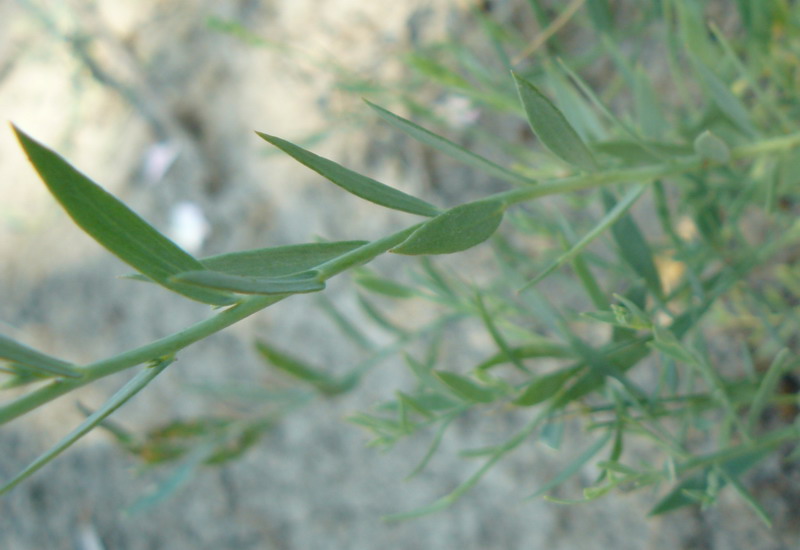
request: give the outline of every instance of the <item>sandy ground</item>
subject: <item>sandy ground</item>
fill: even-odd
[[[351,198],[291,161],[273,153],[251,131],[257,129],[298,141],[331,126],[333,134],[313,145],[314,150],[412,193],[435,198],[416,147],[361,119],[358,96],[336,89],[343,75],[392,80],[402,73],[395,56],[414,42],[435,39],[448,29],[467,30],[462,3],[446,0],[387,2],[340,0],[31,1],[4,1],[0,13],[0,115],[56,149],[164,231],[173,231],[175,206],[190,201],[204,213],[211,231],[199,248],[202,254],[306,241],[318,236],[334,239],[374,238],[406,225],[408,218]],[[358,391],[340,398],[318,401],[281,421],[258,446],[237,462],[200,472],[170,500],[137,515],[124,511],[169,471],[144,471],[103,434],[94,434],[0,501],[0,549],[369,549],[376,548],[487,549],[795,549],[785,535],[765,530],[739,505],[726,500],[715,510],[644,521],[640,514],[651,495],[615,496],[595,504],[571,508],[523,498],[557,471],[562,458],[539,446],[526,446],[492,471],[478,487],[450,510],[408,523],[385,524],[378,518],[434,500],[467,476],[476,465],[456,458],[455,451],[505,428],[510,419],[498,418],[456,426],[427,472],[407,483],[402,479],[425,450],[424,441],[410,442],[385,455],[365,448],[365,434],[341,420],[391,392],[402,379],[399,363],[387,362]],[[147,342],[204,317],[206,309],[149,286],[117,278],[130,271],[77,230],[45,191],[7,129],[0,131],[0,316],[2,332],[73,362],[89,362]],[[273,383],[252,350],[252,338],[262,336],[320,364],[347,365],[359,360],[358,351],[346,345],[308,297],[290,300],[186,351],[164,375],[114,417],[137,431],[176,417],[224,411],[216,401],[185,389],[189,381]],[[81,420],[75,401],[95,407],[125,380],[128,374],[110,378],[4,427],[0,435],[0,475],[6,479]],[[211,16],[239,20],[271,44],[259,46],[210,29],[205,21]],[[345,312],[354,309],[346,284],[333,283],[329,295]],[[463,190],[457,180],[440,184],[457,196],[491,184],[478,179]]]

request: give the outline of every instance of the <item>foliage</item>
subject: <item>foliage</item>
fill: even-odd
[[[372,364],[401,351],[416,384],[396,390],[383,404],[350,419],[373,434],[372,446],[390,447],[402,438],[433,433],[430,449],[413,473],[423,470],[449,426],[470,411],[506,410],[527,416],[526,425],[501,443],[464,453],[485,461],[468,480],[435,503],[390,518],[403,519],[445,509],[479,481],[487,470],[515,449],[538,439],[557,441],[566,423],[578,419],[592,441],[535,495],[547,495],[591,461],[603,472],[574,502],[595,499],[615,489],[629,490],[660,484],[670,487],[650,511],[657,515],[691,504],[710,505],[724,486],[730,486],[768,523],[767,514],[748,490],[743,475],[766,458],[798,443],[797,388],[797,248],[800,232],[796,214],[800,105],[796,96],[800,15],[789,1],[737,2],[737,20],[724,32],[704,19],[703,3],[684,0],[641,2],[622,26],[606,1],[590,1],[554,18],[537,0],[528,0],[530,10],[546,30],[574,18],[591,39],[581,48],[545,32],[550,39],[528,45],[517,28],[476,11],[494,60],[455,39],[414,53],[406,59],[411,71],[450,95],[465,98],[486,117],[526,121],[538,141],[511,142],[475,123],[458,124],[478,147],[470,151],[451,138],[433,109],[400,95],[417,122],[369,102],[370,109],[394,128],[433,149],[509,185],[510,189],[444,209],[375,181],[287,141],[259,132],[259,136],[348,192],[385,207],[424,217],[405,229],[375,240],[317,243],[240,252],[200,260],[189,255],[49,149],[17,129],[19,141],[53,195],[84,231],[140,273],[139,277],[220,309],[214,316],[160,340],[87,365],[72,365],[2,336],[0,346],[6,388],[25,386],[31,391],[0,406],[0,420],[6,422],[101,377],[138,366],[141,372],[65,439],[4,486],[8,491],[98,424],[109,429],[124,447],[152,462],[184,460],[176,480],[194,466],[238,457],[287,409],[299,405],[309,394],[264,393],[278,408],[243,421],[213,418],[174,422],[140,440],[105,419],[162,371],[182,349],[291,295],[322,290],[330,277],[352,270],[364,313],[396,339],[391,345],[377,349],[326,300],[321,305],[342,330],[366,349],[367,360],[342,378],[261,340],[257,351],[270,364],[324,397],[352,390]],[[469,319],[480,321],[497,350],[460,371],[444,369],[438,352],[447,328]],[[492,250],[495,278],[481,286],[427,256],[459,252],[479,245]],[[400,326],[382,313],[373,297],[429,302],[437,317],[425,326]],[[387,252],[419,256],[412,285],[396,282],[362,265]],[[629,48],[645,39],[664,41],[663,51]],[[605,62],[614,73],[599,80],[594,68]],[[532,243],[545,240],[552,248],[531,252]]]

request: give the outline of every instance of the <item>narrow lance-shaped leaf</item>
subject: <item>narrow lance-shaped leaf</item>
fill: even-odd
[[[468,378],[453,372],[443,371],[434,371],[435,376],[450,388],[453,393],[465,400],[469,401],[487,403],[494,400],[494,395],[492,391],[477,384]]]
[[[710,69],[698,59],[694,58],[694,68],[700,79],[714,102],[725,115],[742,130],[750,136],[758,133],[752,121],[748,110],[739,98],[735,96],[724,82]]]
[[[441,211],[431,204],[344,167],[332,161],[317,155],[290,142],[261,132],[256,132],[260,137],[290,155],[298,161],[347,191],[368,201],[393,209],[429,217],[436,216]]]
[[[514,405],[525,407],[536,405],[550,398],[562,389],[569,380],[577,375],[577,369],[573,368],[569,368],[559,371],[546,374],[536,378],[529,384],[518,398],[513,401]]]
[[[623,214],[611,227],[611,233],[618,247],[619,253],[623,260],[631,266],[637,274],[641,276],[650,290],[658,296],[662,296],[661,280],[655,265],[651,249],[631,214]],[[612,211],[616,205],[616,199],[610,192],[604,191],[602,196],[605,207],[608,212]]]
[[[12,479],[0,488],[0,494],[7,492],[47,464],[99,424],[117,409],[129,400],[148,384],[172,362],[174,358],[167,358],[154,365],[148,367],[139,373],[110,398],[103,406],[88,417],[81,424],[49,450],[41,455]]]
[[[43,371],[50,374],[74,378],[80,376],[79,372],[75,370],[73,366],[66,362],[43,353],[17,342],[0,334],[0,359],[16,363],[24,367],[29,367],[34,370]]]
[[[364,245],[367,241],[339,241],[333,242],[309,243],[249,250],[218,255],[200,259],[201,263],[210,270],[236,275],[275,278],[308,271],[321,264]]]
[[[505,205],[499,200],[483,200],[460,205],[446,211],[420,227],[398,246],[390,250],[390,252],[409,255],[438,254],[448,254],[465,250],[485,241],[496,231],[502,221]]]
[[[525,176],[518,174],[464,148],[459,145],[385,109],[368,101],[365,102],[386,122],[424,144],[436,149],[460,162],[481,170],[494,177],[515,183],[530,184],[535,182]]]
[[[177,282],[200,287],[246,294],[268,295],[316,292],[325,289],[325,283],[317,278],[317,272],[312,271],[289,277],[277,278],[244,276],[205,270],[207,271],[192,271],[178,274],[171,278]]]
[[[591,152],[575,130],[556,106],[531,83],[513,72],[521,101],[525,109],[530,126],[541,142],[563,161],[587,171],[593,171],[598,167]]]
[[[155,229],[120,201],[78,171],[57,154],[14,127],[18,139],[30,160],[51,192],[81,229],[116,256],[159,284],[193,299],[215,305],[229,305],[235,300],[227,294],[196,287],[189,287],[171,282],[170,277],[180,272],[204,270],[201,263]]]
[[[321,392],[327,394],[334,394],[344,392],[348,387],[332,376],[314,367],[308,365],[304,362],[264,341],[260,340],[256,342],[256,349],[271,365],[296,378],[312,385]]]
[[[632,188],[611,210],[610,209],[595,227],[569,249],[555,260],[537,276],[519,290],[525,289],[536,284],[580,253],[595,239],[616,222],[627,212],[646,189],[647,184]]]
[[[559,485],[574,475],[606,445],[613,435],[613,431],[609,430],[600,438],[590,446],[573,461],[566,466],[563,470],[532,495],[530,498],[534,498],[542,495],[551,489]]]

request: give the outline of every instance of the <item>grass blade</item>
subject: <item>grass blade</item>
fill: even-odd
[[[258,136],[290,155],[298,161],[347,191],[366,200],[385,207],[423,216],[432,217],[441,213],[438,208],[422,200],[353,171],[280,138],[263,133],[257,132]]]
[[[33,474],[51,461],[99,424],[106,418],[129,400],[148,384],[170,364],[175,360],[171,357],[161,360],[155,364],[147,367],[127,383],[117,392],[100,408],[88,417],[75,429],[49,450],[41,455],[12,479],[0,487],[0,494],[5,493]]]
[[[575,130],[556,106],[531,83],[516,74],[512,73],[516,82],[521,101],[525,109],[530,126],[541,142],[549,148],[554,154],[567,163],[588,171],[596,171],[597,165],[591,152]]]
[[[14,127],[17,138],[34,166],[52,194],[81,229],[116,256],[159,284],[192,299],[215,305],[229,305],[235,301],[230,295],[201,288],[186,286],[170,281],[171,276],[184,271],[197,271],[205,269],[201,263],[155,229],[120,201],[78,171],[56,153],[34,140],[19,129]]]

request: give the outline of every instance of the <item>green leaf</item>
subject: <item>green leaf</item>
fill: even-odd
[[[512,72],[516,82],[520,98],[525,109],[529,123],[533,131],[541,141],[545,145],[558,157],[568,163],[584,170],[591,171],[595,170],[597,166],[592,154],[575,130],[556,106],[531,83]]]
[[[257,351],[273,366],[294,377],[310,384],[323,394],[332,395],[340,393],[348,389],[336,378],[308,365],[304,362],[262,340],[257,340],[256,345]]]
[[[207,271],[191,271],[177,274],[171,278],[177,282],[200,287],[227,291],[246,294],[257,294],[262,295],[304,293],[319,291],[325,289],[325,283],[317,278],[317,272],[311,271],[288,277],[279,278],[243,276],[205,270]]]
[[[701,158],[720,163],[727,163],[730,159],[730,149],[727,144],[711,132],[706,130],[695,139],[694,146],[695,151]]]
[[[82,375],[69,363],[38,351],[15,341],[5,336],[0,335],[0,359],[16,363],[21,367],[43,372],[58,376],[63,376],[71,378],[77,378]]]
[[[576,369],[572,368],[566,369],[543,375],[536,378],[525,388],[520,396],[512,402],[515,405],[525,407],[536,405],[550,398],[563,388],[567,381],[576,375]]]
[[[308,271],[319,265],[362,246],[368,243],[365,241],[341,241],[335,242],[310,243],[241,251],[208,257],[200,260],[205,267],[211,270],[235,275],[274,278]]]
[[[708,487],[708,469],[704,472],[686,479],[679,484],[668,494],[658,502],[648,515],[653,516],[660,515],[688,505],[692,505],[697,502],[688,495],[694,491],[705,492]],[[724,487],[728,479],[736,478],[754,466],[770,453],[770,449],[759,449],[721,463],[719,467],[725,475],[720,482],[720,488]]]
[[[354,277],[354,281],[363,288],[372,292],[395,298],[403,299],[413,297],[416,293],[412,288],[367,271],[358,271]]]
[[[606,445],[613,435],[613,431],[609,430],[562,470],[554,477],[528,498],[534,498],[542,495],[551,489],[559,485],[574,475]]]
[[[621,257],[637,274],[643,278],[648,288],[658,297],[662,297],[661,279],[655,264],[650,246],[633,218],[630,214],[623,214],[611,227],[611,233],[617,245]],[[613,210],[617,203],[615,198],[609,191],[604,191],[602,195],[605,208],[609,212]]]
[[[755,429],[763,411],[767,405],[770,398],[774,395],[781,378],[787,369],[786,360],[789,351],[784,347],[775,357],[760,383],[757,391],[751,403],[747,418],[747,429],[748,433],[755,437]]]
[[[467,401],[484,403],[488,403],[494,400],[494,393],[488,389],[477,384],[470,379],[462,375],[456,373],[445,371],[437,370],[432,373],[440,380],[457,396]]]
[[[748,110],[741,101],[716,74],[695,57],[694,62],[694,68],[704,86],[719,109],[734,123],[748,135],[756,135],[757,131],[751,120]]]
[[[460,205],[448,210],[422,225],[404,241],[389,252],[410,255],[437,254],[447,254],[465,250],[485,241],[494,233],[501,223],[505,207],[501,201],[493,200],[482,200]]]
[[[674,158],[693,154],[690,146],[662,142],[650,141],[638,142],[631,140],[607,140],[602,142],[593,143],[591,147],[596,152],[617,158],[628,164],[649,164],[661,161],[666,157]]]
[[[49,450],[41,455],[22,471],[0,488],[0,494],[7,492],[47,464],[95,427],[116,410],[129,400],[148,384],[172,362],[174,358],[167,358],[147,367],[127,383],[106,402],[103,406],[88,417],[76,428]]]
[[[510,354],[519,359],[544,357],[559,358],[571,358],[575,356],[573,351],[561,344],[542,338],[529,338],[529,342],[522,346],[509,348],[508,352],[501,351],[481,362],[475,369],[477,371],[489,369],[497,365],[507,363],[512,361]]]
[[[525,289],[536,284],[579,254],[592,242],[598,237],[607,229],[618,221],[633,205],[644,192],[648,188],[647,183],[633,188],[599,221],[597,225],[568,250],[562,254],[552,262],[538,275],[532,280],[524,285],[520,290]]]
[[[74,168],[56,153],[34,140],[15,126],[16,135],[25,152],[54,197],[58,200],[76,224],[95,240],[119,258],[162,286],[196,300],[215,305],[228,305],[234,303],[234,298],[226,294],[195,287],[186,286],[170,281],[171,276],[181,272],[204,270],[202,264],[160,233],[121,202]]]
[[[381,118],[392,126],[424,144],[436,149],[458,161],[483,171],[490,175],[506,181],[524,184],[530,184],[535,182],[523,175],[518,174],[464,148],[459,145],[383,108],[365,100],[368,106],[372,108]]]
[[[290,155],[298,161],[347,191],[366,200],[392,209],[430,217],[438,215],[440,210],[429,203],[346,168],[334,162],[317,155],[283,139],[263,133],[257,132],[260,137]]]

